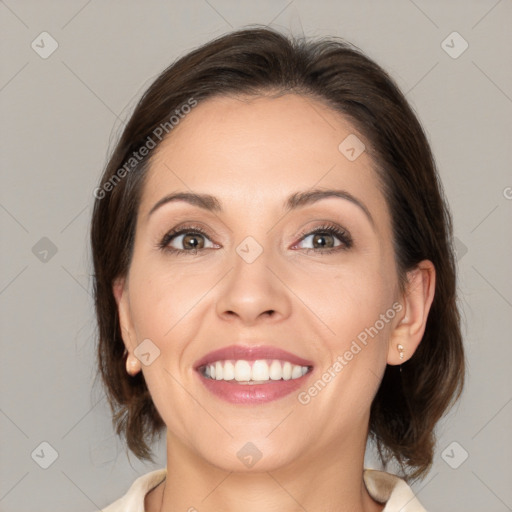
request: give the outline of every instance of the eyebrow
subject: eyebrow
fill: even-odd
[[[323,199],[335,197],[347,200],[356,205],[362,210],[372,225],[375,226],[374,220],[370,212],[364,203],[347,191],[334,189],[314,189],[307,191],[294,193],[287,198],[283,205],[283,209],[287,212],[315,203]],[[147,215],[148,219],[155,211],[164,205],[173,202],[182,201],[205,210],[213,212],[222,212],[223,210],[221,203],[216,197],[209,194],[182,192],[177,192],[165,196],[158,201],[151,209]]]

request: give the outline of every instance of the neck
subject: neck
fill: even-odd
[[[242,509],[246,512],[266,511],[309,512],[375,512],[383,510],[383,506],[374,501],[368,493],[363,481],[363,462],[366,436],[363,443],[343,443],[343,447],[326,446],[322,451],[315,450],[315,459],[305,456],[275,470],[257,472],[253,469],[247,472],[226,471],[210,464],[167,432],[167,479],[146,497],[145,510],[149,512],[173,512],[178,511],[203,512],[218,511],[233,512]]]

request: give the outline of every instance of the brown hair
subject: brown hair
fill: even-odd
[[[465,366],[459,316],[456,301],[456,276],[450,215],[427,139],[413,111],[392,79],[379,66],[348,42],[333,37],[311,41],[300,38],[289,38],[271,29],[256,27],[232,32],[204,45],[182,57],[161,73],[139,101],[114,150],[97,189],[91,228],[95,302],[98,330],[98,367],[112,411],[117,434],[124,434],[129,448],[138,458],[153,460],[149,444],[165,425],[154,405],[141,372],[132,378],[126,373],[124,348],[112,286],[115,278],[127,275],[131,260],[138,207],[150,160],[160,142],[154,135],[162,125],[171,133],[170,116],[182,111],[183,105],[220,95],[256,95],[293,92],[322,101],[347,118],[365,139],[391,213],[396,263],[403,291],[407,272],[423,259],[431,259],[436,269],[435,295],[422,341],[412,358],[403,364],[401,373],[398,366],[387,366],[379,389],[372,403],[369,429],[383,462],[395,459],[409,478],[424,477],[432,463],[435,442],[434,427],[447,408],[459,397],[463,387]],[[149,137],[155,146],[140,157],[140,147],[148,146]]]

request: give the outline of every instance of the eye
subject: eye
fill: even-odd
[[[353,243],[351,236],[347,231],[333,224],[325,224],[309,232],[302,232],[300,241],[296,246],[308,252],[312,251],[316,253],[327,254],[335,251],[346,250],[352,247]],[[158,248],[164,251],[179,254],[195,254],[206,249],[220,247],[213,243],[205,231],[199,226],[194,225],[192,226],[183,226],[175,228],[167,233],[158,244]],[[300,247],[305,242],[312,243],[313,247]]]
[[[339,250],[345,250],[350,248],[353,244],[352,239],[349,233],[335,225],[327,224],[328,225],[323,225],[310,232],[301,234],[302,238],[298,245],[305,242],[310,242],[313,247],[298,247],[301,248],[306,249],[306,251],[312,251],[324,253],[328,253]]]
[[[158,245],[160,249],[170,252],[177,253],[184,253],[188,252],[194,254],[203,249],[213,248],[214,246],[206,233],[199,226],[186,226],[180,228],[174,229],[166,234]],[[208,241],[210,245],[206,245]]]

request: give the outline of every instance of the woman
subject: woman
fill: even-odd
[[[455,292],[455,268],[451,239],[451,221],[428,142],[411,108],[388,75],[354,46],[334,38],[315,41],[291,39],[267,28],[251,28],[228,34],[189,53],[165,70],[147,90],[129,120],[96,190],[91,234],[99,341],[99,370],[112,408],[115,428],[139,459],[152,460],[149,444],[162,430],[166,432],[167,466],[139,477],[123,497],[103,510],[131,512],[266,510],[349,511],[424,511],[406,481],[426,476],[434,454],[434,426],[463,389],[464,359]],[[402,469],[400,476],[363,467],[367,440],[374,441],[383,462],[396,461]]]

